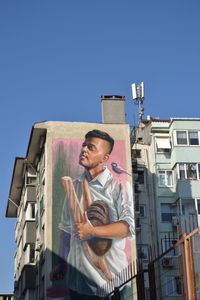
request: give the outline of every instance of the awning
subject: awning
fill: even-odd
[[[156,140],[157,148],[162,149],[171,149],[170,139],[168,138],[156,138]]]

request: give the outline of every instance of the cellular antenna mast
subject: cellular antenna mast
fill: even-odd
[[[142,117],[144,113],[144,107],[143,109],[142,105],[144,101],[144,82],[142,82],[138,84],[134,83],[132,85],[132,97],[134,101],[134,103],[138,105],[138,123],[139,121],[139,124],[142,119]]]

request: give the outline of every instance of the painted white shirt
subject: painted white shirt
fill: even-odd
[[[106,289],[106,285],[108,282],[101,271],[95,267],[87,257],[84,251],[81,240],[77,239],[74,235],[74,225],[68,207],[67,199],[65,199],[62,212],[61,221],[58,227],[63,231],[68,233],[71,235],[70,242],[70,249],[67,259],[66,257],[67,263],[71,266],[68,270],[67,275],[67,286],[71,289],[77,292],[88,295],[99,294],[99,291],[102,287]],[[132,237],[135,237],[135,231],[133,207],[133,203],[132,188],[128,182],[122,183],[120,181],[115,181],[110,171],[107,168],[95,178],[89,182],[90,191],[92,195],[93,200],[103,200],[109,205],[109,214],[111,223],[119,221],[124,221],[128,223],[130,232]],[[105,255],[107,261],[113,278],[116,278],[119,273],[128,266],[128,262],[127,255],[125,251],[126,242],[128,238],[116,238],[112,240],[112,245],[109,251]],[[85,178],[86,174],[83,174],[81,177],[73,181],[74,186],[78,199],[82,205],[82,199],[81,181]]]

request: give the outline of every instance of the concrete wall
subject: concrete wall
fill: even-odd
[[[121,166],[127,170],[128,174],[132,172],[131,163],[130,131],[128,124],[109,124],[87,123],[65,122],[45,122],[43,123],[39,123],[34,126],[37,128],[47,128],[47,133],[45,147],[45,172],[44,203],[45,210],[43,215],[44,223],[45,260],[43,271],[45,275],[45,286],[48,287],[52,285],[52,283],[49,278],[49,275],[53,267],[52,263],[55,263],[56,256],[58,253],[60,232],[58,228],[58,224],[61,216],[59,212],[61,209],[64,198],[64,194],[61,195],[61,189],[63,191],[60,181],[55,185],[53,181],[53,164],[52,157],[53,143],[56,141],[65,143],[66,140],[84,140],[84,136],[89,130],[97,129],[105,131],[111,135],[118,144],[123,143],[125,151],[121,148],[121,153],[117,153],[119,155],[112,158],[119,163],[122,161],[124,165]],[[132,244],[132,257],[135,261],[136,255],[135,243],[133,239]],[[73,164],[78,166],[78,154],[73,162]],[[132,186],[131,176],[125,176]],[[71,170],[73,176],[77,175],[72,171],[73,168],[69,166],[69,160],[68,163],[69,170]],[[53,196],[55,192],[55,187],[58,198],[57,196],[53,203]],[[74,155],[80,152],[80,143],[79,149],[75,149]],[[113,161],[109,161],[108,167],[111,169],[110,163]],[[61,168],[65,169],[65,162]],[[40,230],[39,225],[37,230]],[[63,174],[67,176],[67,173]]]

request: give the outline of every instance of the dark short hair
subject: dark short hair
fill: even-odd
[[[112,152],[114,145],[114,140],[108,133],[95,129],[91,131],[90,131],[85,135],[85,139],[91,138],[94,137],[102,139],[107,141],[109,144],[110,145],[109,154]]]

